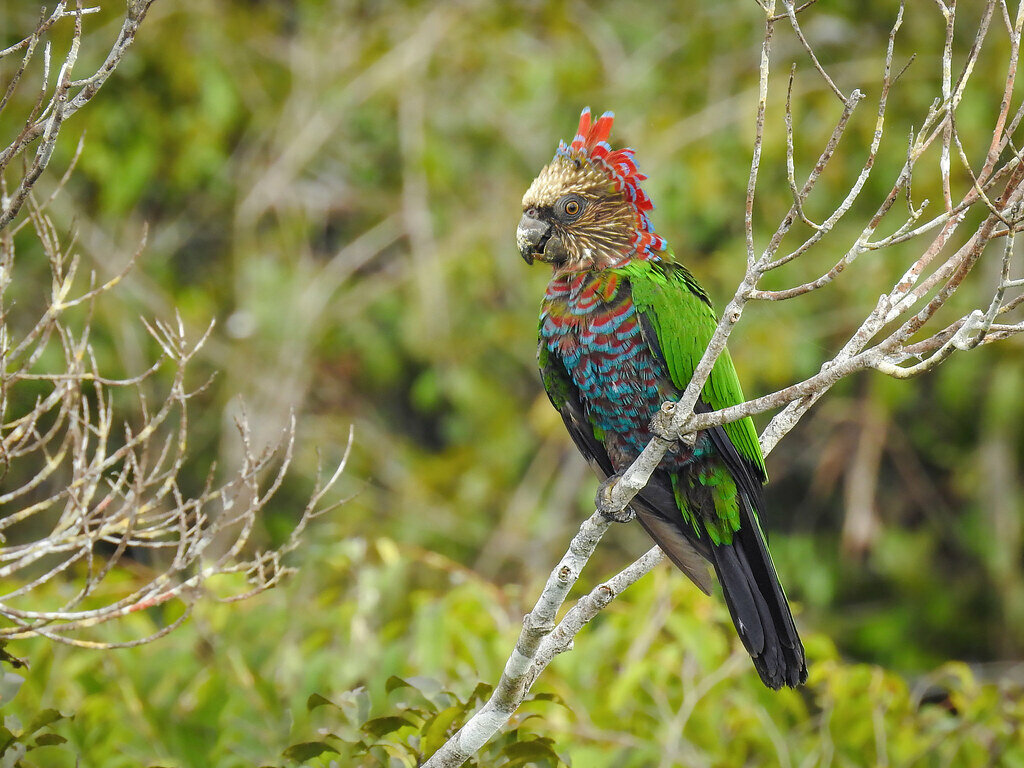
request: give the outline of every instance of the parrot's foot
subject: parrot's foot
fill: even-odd
[[[602,482],[595,497],[595,507],[602,516],[613,522],[625,523],[632,521],[635,517],[634,511],[629,507],[622,509],[617,509],[612,498],[612,493],[615,483],[620,479],[620,475],[613,475]]]
[[[675,403],[671,402],[665,402],[651,420],[649,427],[651,433],[662,439],[672,442],[679,440],[691,448],[696,445],[697,435],[692,433],[680,436],[677,430],[671,428],[674,415]]]
[[[649,424],[649,431],[660,438],[671,442],[678,439],[678,434],[672,431],[670,427],[674,413],[675,404],[671,402],[665,402],[651,420]]]

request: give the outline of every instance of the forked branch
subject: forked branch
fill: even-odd
[[[44,12],[33,33],[0,52],[0,57],[21,56],[0,97],[0,113],[11,111],[17,91],[35,78],[37,94],[13,142],[0,150],[0,503],[4,512],[0,520],[0,640],[38,636],[87,648],[138,645],[170,632],[188,616],[194,602],[218,576],[241,574],[244,586],[232,581],[217,590],[221,599],[240,600],[274,586],[289,570],[284,557],[298,546],[308,522],[338,505],[326,499],[347,463],[348,449],[333,473],[319,479],[289,538],[279,548],[259,548],[252,541],[257,522],[290,468],[295,437],[293,417],[274,446],[254,446],[244,415],[236,423],[242,450],[241,467],[221,479],[213,470],[196,488],[184,480],[192,401],[207,385],[191,386],[188,372],[213,327],[191,340],[181,319],[145,323],[155,351],[152,365],[138,373],[117,378],[102,371],[91,339],[94,306],[118,284],[139,256],[138,250],[118,275],[102,284],[83,270],[72,238],[62,237],[46,209],[65,184],[83,146],[80,141],[69,169],[44,199],[33,190],[49,163],[65,120],[90,102],[122,60],[153,0],[130,0],[116,40],[98,70],[79,80],[74,75],[86,17],[97,9],[61,0],[51,12]],[[124,643],[82,638],[80,631],[174,600],[185,605],[177,620]],[[48,262],[50,281],[35,301],[12,301],[16,270],[16,234],[23,230]],[[49,31],[61,22],[73,24],[70,43],[55,78],[51,78],[53,54]],[[135,577],[128,581],[107,578],[130,561]],[[74,586],[72,591],[47,588],[58,580]]]
[[[1024,114],[1024,103],[1010,116],[1024,16],[1023,2],[1012,21],[1004,0],[988,0],[978,20],[973,41],[959,70],[953,68],[958,17],[952,4],[936,3],[945,32],[937,96],[916,129],[910,130],[904,162],[887,193],[852,243],[844,244],[839,262],[828,261],[816,279],[785,289],[768,291],[758,287],[763,275],[800,259],[836,252],[819,246],[837,232],[835,225],[850,214],[874,169],[885,131],[886,110],[891,90],[902,73],[892,76],[895,42],[905,14],[901,4],[891,30],[882,68],[874,130],[860,171],[847,192],[820,224],[809,219],[804,206],[833,156],[864,93],[855,87],[846,94],[823,67],[797,18],[813,4],[781,0],[781,13],[774,0],[756,0],[765,17],[755,115],[753,149],[743,218],[747,253],[745,272],[690,382],[678,402],[665,404],[651,428],[656,436],[610,490],[607,507],[621,512],[646,483],[675,439],[691,439],[696,432],[758,413],[778,411],[760,438],[767,455],[820,397],[844,377],[868,369],[905,379],[933,369],[952,355],[1024,333],[1024,321],[1013,316],[1024,304],[1024,284],[1014,250],[1015,235],[1024,223],[1024,165],[1012,139]],[[788,301],[830,287],[854,261],[914,241],[922,245],[899,279],[866,312],[865,318],[816,374],[777,391],[719,411],[695,414],[701,391],[748,301]],[[459,766],[504,724],[554,656],[571,648],[572,639],[599,610],[662,559],[656,547],[580,600],[558,623],[554,617],[610,523],[596,511],[582,526],[524,623],[524,628],[491,699],[425,764],[431,768]],[[816,72],[841,103],[835,127],[803,184],[797,184],[791,90],[786,99],[785,126],[788,192],[793,203],[759,253],[754,224],[755,200],[766,127],[772,41],[786,21]],[[980,170],[973,171],[955,120],[989,33],[992,16],[998,10],[1004,16],[1010,45],[1002,97]],[[937,183],[943,194],[943,210],[923,221],[927,200],[915,205],[911,189],[915,174],[937,172],[919,167],[924,153],[939,140]],[[929,331],[937,314],[957,291],[970,284],[981,294],[974,308],[939,330]],[[1001,258],[999,283],[993,288],[972,277],[979,262],[991,258]],[[968,189],[957,193],[951,172],[953,149],[972,180]],[[969,211],[985,209],[983,220],[957,245],[956,237]],[[781,250],[796,221],[805,224],[812,233],[788,251]],[[904,215],[897,214],[899,199],[907,201]],[[878,235],[884,224],[891,234]]]

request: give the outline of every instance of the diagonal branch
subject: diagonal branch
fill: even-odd
[[[747,267],[679,401],[665,403],[651,424],[652,439],[633,463],[607,491],[605,514],[622,511],[646,484],[675,440],[691,438],[699,431],[764,412],[778,411],[759,438],[766,456],[814,404],[842,379],[868,369],[904,379],[931,370],[953,354],[1024,333],[1024,322],[995,322],[1024,306],[1024,295],[1010,296],[1024,281],[1011,278],[1015,233],[1023,227],[1024,166],[1010,139],[1024,116],[1024,104],[1009,121],[1024,12],[1023,2],[1011,31],[1004,92],[983,166],[963,196],[955,195],[950,170],[951,147],[955,145],[969,167],[957,129],[956,114],[984,44],[996,1],[988,1],[962,68],[954,81],[952,62],[956,38],[954,5],[935,0],[946,23],[939,86],[941,90],[916,130],[910,129],[905,160],[887,193],[842,258],[811,281],[777,292],[757,288],[764,273],[812,254],[842,216],[849,214],[874,166],[882,140],[887,100],[899,75],[891,77],[895,38],[905,16],[902,3],[889,35],[874,130],[862,168],[847,193],[821,225],[810,221],[803,207],[834,152],[863,94],[855,88],[846,98],[823,67],[801,29],[796,15],[813,4],[782,0],[784,13],[776,14],[774,0],[756,0],[765,15],[751,163],[743,212]],[[787,300],[830,286],[859,255],[877,252],[929,236],[891,288],[881,296],[841,347],[811,376],[771,393],[718,411],[695,414],[694,407],[748,300]],[[451,768],[464,762],[505,724],[541,673],[557,655],[571,649],[574,638],[597,613],[664,558],[656,547],[584,596],[556,623],[556,616],[610,522],[596,511],[583,524],[546,584],[525,624],[491,699],[424,764],[428,768]],[[763,145],[774,24],[786,19],[817,70],[844,105],[833,131],[802,188],[796,184],[790,88],[786,103],[787,181],[792,204],[760,255],[755,250],[753,215]],[[977,306],[924,339],[913,341],[964,284],[997,238],[1004,238],[999,283]],[[915,207],[911,188],[918,161],[935,141],[941,142],[937,184],[943,190],[943,211],[921,224],[927,199]],[[814,231],[803,243],[782,257],[776,256],[797,219]],[[876,235],[903,196],[906,200],[906,214],[885,237]],[[964,241],[954,240],[970,211],[983,210],[987,214]],[[1007,147],[1014,155],[1000,162]]]

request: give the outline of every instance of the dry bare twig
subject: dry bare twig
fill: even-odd
[[[764,274],[811,254],[853,208],[874,168],[885,130],[886,107],[891,87],[902,72],[892,76],[894,43],[905,13],[902,4],[890,33],[884,60],[874,131],[862,167],[846,195],[820,225],[806,217],[803,206],[824,171],[864,94],[855,88],[846,96],[824,69],[797,20],[810,3],[795,7],[793,0],[755,0],[765,17],[752,157],[744,214],[747,269],[680,401],[665,404],[651,426],[656,436],[612,489],[612,506],[622,511],[642,488],[676,439],[747,416],[779,409],[760,439],[767,455],[816,401],[842,378],[867,369],[906,379],[932,369],[957,351],[965,351],[1024,332],[1024,322],[1006,317],[1024,305],[1023,280],[1011,278],[1015,236],[1024,222],[1024,164],[1011,139],[1024,115],[1024,104],[1010,117],[1024,15],[1024,1],[1012,21],[1004,0],[987,1],[958,78],[953,79],[955,4],[937,3],[946,31],[942,55],[941,92],[909,138],[906,159],[887,194],[842,258],[813,280],[787,289],[771,291],[757,287]],[[813,376],[778,391],[720,411],[696,414],[693,409],[713,366],[748,302],[791,300],[830,286],[856,258],[913,241],[923,242],[918,255],[888,292],[884,293],[841,348]],[[551,575],[533,610],[524,618],[524,627],[491,699],[424,764],[429,768],[449,768],[460,765],[502,726],[555,655],[571,648],[573,636],[603,607],[662,560],[656,547],[585,596],[557,623],[558,610],[610,523],[596,511],[584,524]],[[793,204],[759,253],[756,247],[753,212],[764,138],[770,73],[770,51],[777,24],[787,22],[819,75],[842,104],[833,132],[803,185],[796,185],[790,99],[786,103],[787,177]],[[965,94],[997,7],[1005,18],[1009,41],[1004,91],[982,168],[974,173],[957,129],[956,112]],[[1001,258],[999,281],[975,308],[938,331],[928,330],[935,316],[963,284],[982,258]],[[910,189],[923,154],[939,139],[938,183],[943,192],[943,210],[924,221],[927,199],[915,207]],[[972,179],[971,187],[958,198],[951,177],[953,148]],[[949,253],[969,211],[985,209],[984,220]],[[796,221],[806,223],[812,233],[788,253],[780,250]],[[879,235],[880,226],[895,219],[895,202],[906,198],[906,214],[889,235]]]
[[[143,322],[159,352],[150,368],[134,376],[114,379],[103,374],[91,339],[94,304],[118,285],[138,257],[142,245],[119,274],[101,285],[94,274],[84,275],[72,238],[65,244],[46,209],[67,181],[82,148],[81,140],[67,171],[45,199],[38,199],[33,189],[48,164],[64,121],[90,101],[122,60],[153,0],[130,0],[117,39],[99,69],[81,80],[72,77],[83,35],[83,17],[97,10],[61,0],[51,13],[44,12],[33,34],[0,52],[0,58],[20,53],[21,59],[3,93],[0,112],[12,105],[12,95],[31,78],[33,58],[42,50],[39,92],[16,138],[0,151],[0,506],[0,581],[0,640],[38,636],[73,645],[105,648],[143,644],[170,632],[188,617],[194,602],[217,575],[242,574],[248,583],[221,600],[241,600],[274,586],[290,570],[283,558],[298,547],[308,523],[338,505],[325,500],[346,465],[348,450],[335,471],[318,481],[287,542],[275,549],[258,549],[250,542],[259,516],[282,483],[292,460],[296,425],[293,416],[277,443],[267,448],[254,446],[245,416],[236,421],[242,449],[241,467],[219,483],[212,468],[198,488],[187,489],[182,475],[187,457],[190,401],[206,386],[190,387],[185,374],[213,329],[190,341],[182,320]],[[174,600],[186,606],[178,618],[146,635],[123,643],[80,638],[79,631]],[[14,283],[17,232],[27,229],[29,248],[45,255],[51,276],[48,296],[29,297]],[[50,78],[52,50],[46,33],[64,18],[74,23],[72,39],[54,82]],[[108,578],[130,561],[133,578]],[[45,585],[60,581],[62,588],[46,590],[51,606],[40,596]],[[169,382],[155,399],[160,379]]]

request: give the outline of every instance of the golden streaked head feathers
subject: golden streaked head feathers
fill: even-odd
[[[564,273],[607,268],[621,262],[630,253],[635,223],[633,213],[629,204],[603,171],[588,162],[562,157],[557,157],[542,170],[523,197],[524,215],[550,225],[544,250],[533,253],[536,258],[552,264],[557,272]],[[582,208],[576,216],[567,215],[566,206],[571,210],[574,203]]]
[[[570,192],[575,192],[591,199],[595,199],[615,191],[606,174],[589,163],[564,157],[556,157],[553,161],[543,168],[524,195],[522,202],[524,210],[533,207],[541,208],[553,206],[561,197]]]
[[[581,116],[579,129],[571,144],[561,143],[552,162],[543,168],[522,198],[524,214],[517,231],[517,242],[522,256],[530,264],[535,258],[551,264],[557,274],[620,266],[632,259],[658,259],[657,253],[666,247],[664,239],[655,234],[646,213],[653,207],[639,183],[646,177],[637,170],[631,149],[610,150],[608,140],[614,116],[607,112],[594,123],[587,108]]]

